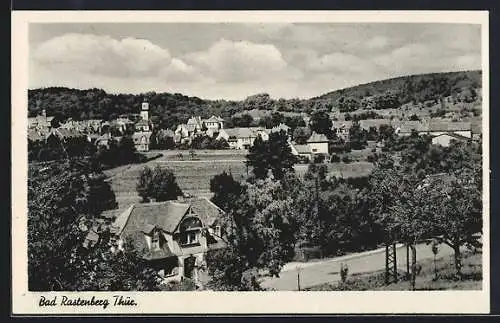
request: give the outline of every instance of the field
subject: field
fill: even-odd
[[[327,164],[328,172],[330,176],[333,176],[343,178],[361,177],[366,176],[370,174],[374,167],[372,163],[360,161],[361,162],[343,163],[331,163]],[[295,170],[298,176],[302,177],[307,171],[308,165],[304,164],[295,165]]]
[[[144,166],[152,167],[159,165],[163,168],[167,168],[173,171],[179,185],[183,192],[193,195],[211,197],[210,186],[210,179],[225,171],[231,173],[236,180],[242,180],[251,172],[251,168],[247,168],[245,161],[246,151],[230,150],[195,150],[193,155],[187,150],[149,151],[150,155],[162,154],[163,156],[143,164],[125,165],[105,171],[108,177],[120,208],[126,207],[131,204],[139,202],[140,199],[136,192],[136,184],[140,173]],[[373,170],[373,164],[362,161],[360,162],[327,164],[330,175],[343,178],[365,176]],[[303,176],[307,170],[308,165],[298,164],[294,167],[299,176]]]
[[[482,253],[464,252],[463,258],[462,273],[462,279],[459,280],[454,277],[455,272],[452,255],[447,256],[436,260],[437,278],[436,280],[434,263],[433,259],[427,259],[420,262],[422,269],[420,273],[417,277],[415,286],[417,290],[482,290]],[[308,290],[315,291],[350,290],[381,290],[396,291],[409,290],[409,281],[404,278],[404,273],[401,271],[401,278],[399,282],[385,285],[384,280],[385,275],[383,270],[373,272],[358,274],[348,275],[346,282],[342,284],[341,282],[323,284],[309,288]]]
[[[160,153],[164,155],[159,158],[143,164],[123,166],[106,171],[120,208],[126,207],[131,204],[139,202],[139,197],[136,192],[136,186],[137,180],[142,169],[145,166],[153,167],[159,165],[163,168],[171,169],[174,173],[178,183],[183,192],[198,196],[211,196],[210,189],[210,179],[214,176],[224,171],[231,172],[235,179],[240,180],[246,176],[247,170],[245,163],[244,164],[246,151],[225,150],[215,151],[196,150],[194,156],[191,156],[189,151],[155,151],[155,153]],[[177,155],[182,152],[182,158]]]

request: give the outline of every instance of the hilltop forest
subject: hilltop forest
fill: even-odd
[[[28,91],[28,113],[30,117],[40,114],[43,109],[50,115],[62,120],[69,118],[76,120],[101,118],[109,121],[121,115],[130,115],[138,112],[144,99],[150,103],[150,110],[153,122],[162,128],[172,128],[194,115],[205,117],[212,115],[218,115],[228,120],[235,114],[255,109],[260,110],[311,114],[314,110],[325,109],[329,111],[351,112],[361,109],[393,109],[409,103],[416,104],[432,101],[438,103],[443,97],[451,97],[458,102],[474,102],[478,95],[477,90],[481,89],[481,71],[465,71],[461,72],[438,73],[407,76],[369,83],[334,91],[314,98],[306,99],[273,99],[267,94],[257,94],[240,101],[214,100],[207,100],[196,97],[190,97],[177,93],[159,93],[151,92],[139,94],[111,94],[99,89],[82,90],[59,87],[32,89]]]

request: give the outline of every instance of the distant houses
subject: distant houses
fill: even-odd
[[[192,141],[192,139],[198,136],[206,135],[212,138],[218,134],[220,130],[224,128],[224,120],[217,116],[212,116],[207,119],[203,119],[198,116],[193,116],[184,124],[179,124],[174,132],[174,138],[176,143],[188,143]]]
[[[327,137],[323,134],[319,134],[315,132],[313,132],[307,141],[307,144],[303,145],[292,143],[290,145],[291,150],[292,154],[298,157],[306,158],[309,160],[313,160],[314,156],[320,154],[329,155],[329,141]]]
[[[223,139],[227,141],[231,149],[248,149],[253,146],[255,139],[259,136],[265,141],[267,141],[269,137],[269,131],[263,128],[259,127],[250,127],[246,128],[242,127],[235,128],[221,129],[218,135],[217,140]]]
[[[149,104],[145,101],[141,107],[140,115],[141,119],[135,122],[123,116],[109,121],[105,121],[101,119],[75,120],[70,118],[54,127],[53,122],[54,117],[47,117],[44,109],[42,115],[28,119],[28,141],[31,143],[42,143],[57,140],[64,142],[75,139],[85,139],[89,142],[93,143],[98,147],[109,147],[109,143],[111,139],[117,140],[126,135],[130,135],[134,142],[136,149],[142,152],[149,151],[149,147],[150,139],[152,134],[153,126],[149,118]]]

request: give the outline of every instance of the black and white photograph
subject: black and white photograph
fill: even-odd
[[[30,21],[26,25],[24,102],[16,108],[19,145],[13,146],[26,159],[13,163],[13,170],[25,164],[25,200],[26,214],[14,214],[25,244],[23,264],[25,293],[36,293],[30,308],[70,311],[89,306],[91,311],[137,306],[136,292],[154,292],[155,298],[189,295],[237,295],[251,290],[253,297],[289,291],[300,297],[325,291],[338,296],[366,290],[374,297],[385,292],[405,292],[408,296],[443,292],[487,292],[489,284],[483,245],[488,243],[484,174],[488,156],[487,91],[485,79],[488,73],[484,19],[468,20],[410,19],[374,20],[278,19],[182,21],[69,19],[60,16],[52,21]],[[107,299],[98,292],[113,292]]]

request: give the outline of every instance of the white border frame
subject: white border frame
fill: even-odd
[[[488,313],[490,309],[489,190],[489,23],[488,11],[290,11],[286,12],[274,11],[169,11],[12,11],[12,211],[12,280],[12,314],[47,314],[51,315],[68,314],[201,314],[256,313],[260,314],[285,313],[332,314],[356,313]],[[483,148],[483,233],[483,287],[482,291],[358,292],[118,292],[52,292],[48,293],[28,292],[27,283],[27,102],[28,76],[28,24],[35,23],[69,22],[252,22],[377,23],[453,23],[478,24],[482,26]],[[50,296],[87,297],[94,295],[99,298],[110,298],[114,295],[132,296],[138,303],[136,307],[117,307],[109,306],[104,310],[100,307],[38,307],[40,295]]]

